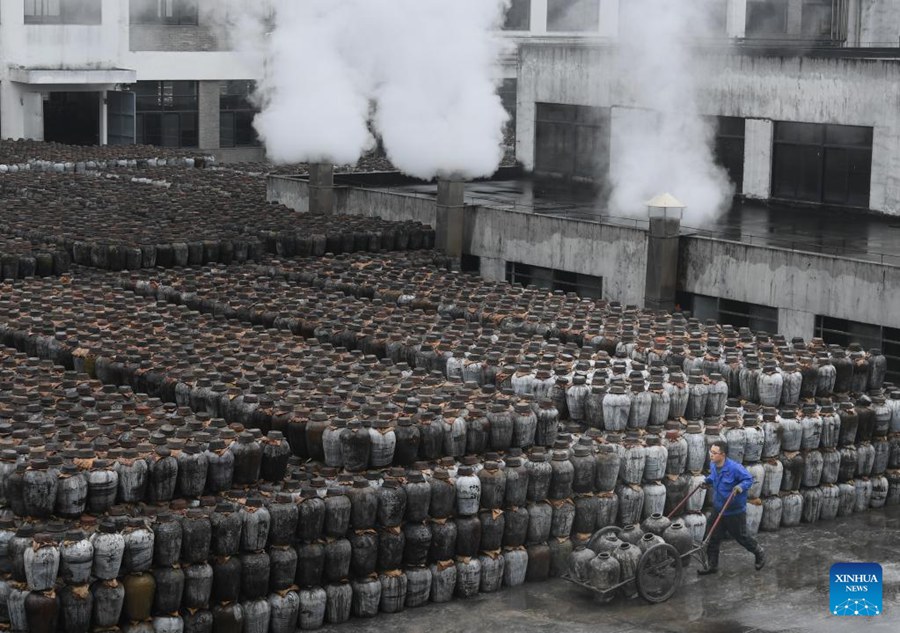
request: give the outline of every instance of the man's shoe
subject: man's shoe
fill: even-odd
[[[755,568],[758,572],[760,570],[764,567],[766,560],[765,551],[761,548],[755,553]]]
[[[708,567],[696,570],[699,576],[703,576],[712,574],[716,574],[718,571],[718,567]]]

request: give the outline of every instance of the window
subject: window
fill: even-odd
[[[466,273],[466,272],[473,273],[480,273],[481,265],[480,256],[463,253],[460,260],[460,271]]]
[[[573,292],[584,298],[602,298],[602,277],[581,274],[512,262],[507,262],[506,267],[506,282],[525,286],[532,285],[552,291]]]
[[[787,0],[747,0],[746,33],[747,37],[772,36],[782,36],[787,34],[787,16],[788,4]]]
[[[836,344],[846,348],[853,343],[858,343],[865,349],[880,349],[886,358],[888,367],[887,380],[894,382],[900,381],[900,329],[890,328],[820,315],[816,315],[815,335],[822,338],[826,344]]]
[[[731,181],[735,186],[735,191],[740,194],[743,189],[743,181],[745,138],[745,119],[737,117],[716,117],[717,124],[715,140],[715,155],[717,163],[725,169]]]
[[[730,324],[736,328],[747,327],[756,332],[776,333],[778,329],[778,309],[773,307],[690,293],[677,293],[676,302],[681,310],[688,310],[699,320],[713,319],[723,324]]]
[[[198,0],[130,0],[130,16],[132,24],[198,25]]]
[[[825,39],[830,39],[832,36],[833,14],[833,0],[804,0],[802,5],[801,22],[801,31],[803,35],[810,38]]]
[[[869,127],[783,122],[776,122],[775,130],[772,195],[777,198],[842,206],[869,207],[873,130]]]
[[[604,108],[556,104],[538,103],[536,109],[535,172],[541,175],[598,182],[604,182],[609,168],[610,112]]]
[[[141,144],[148,144],[166,147],[198,147],[198,83],[193,81],[172,81],[152,82],[137,82],[133,87],[136,97],[136,143]]]
[[[101,24],[101,0],[25,0],[24,7],[24,24],[61,24],[84,25],[96,25]]]
[[[504,30],[519,31],[526,31],[530,30],[531,0],[512,0],[509,8],[506,13],[505,20],[503,27]]]
[[[220,106],[220,146],[224,148],[230,147],[255,146],[260,143],[253,125],[253,120],[258,111],[251,103],[250,98],[255,89],[255,83],[251,81],[226,81],[221,83]]]
[[[547,28],[548,32],[591,32],[599,30],[599,16],[600,4],[599,0],[548,0]]]

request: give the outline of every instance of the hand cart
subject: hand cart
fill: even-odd
[[[651,547],[641,554],[634,576],[620,580],[620,582],[608,588],[600,589],[581,579],[575,577],[568,571],[561,576],[563,579],[601,596],[607,601],[611,599],[614,593],[632,583],[636,585],[637,593],[650,603],[660,603],[669,599],[674,593],[681,581],[684,567],[689,563],[689,559],[695,558],[704,569],[708,565],[707,548],[710,540],[736,493],[733,490],[703,540],[699,542],[695,541],[690,549],[681,553],[673,546],[667,543],[659,543]],[[667,516],[670,520],[703,485],[694,488]],[[591,540],[609,533],[620,534],[623,529],[615,526],[609,526],[593,534]]]

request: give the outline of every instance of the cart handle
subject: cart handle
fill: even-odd
[[[703,542],[704,546],[708,544],[715,530],[723,517],[725,512],[737,493],[736,490],[733,489],[723,506],[716,519],[706,536]]]
[[[697,486],[677,504],[675,508],[667,515],[667,518],[672,519],[694,494],[706,484],[702,483]]]

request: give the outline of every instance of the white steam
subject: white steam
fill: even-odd
[[[254,124],[271,160],[278,163],[331,161],[337,163],[354,163],[372,140],[366,124],[369,106],[367,95],[348,59],[342,54],[341,45],[347,31],[347,24],[355,19],[354,7],[349,2],[304,0],[300,2],[281,2],[278,6],[276,27],[269,37],[266,73],[260,84],[262,112],[255,118]]]
[[[379,20],[385,39],[378,58],[381,66],[380,81],[373,96],[377,104],[375,124],[383,139],[385,148],[393,164],[406,173],[426,179],[438,174],[456,174],[466,178],[491,175],[502,159],[503,126],[508,118],[496,90],[497,72],[500,50],[499,39],[491,33],[501,19],[505,3],[494,0],[385,0],[371,3],[378,15],[369,18]]]
[[[503,42],[495,33],[510,0],[275,0],[274,27],[265,40],[266,71],[259,84],[260,113],[254,123],[272,161],[284,163],[314,161],[353,163],[372,143],[369,125],[379,134],[391,162],[405,173],[425,179],[445,173],[471,178],[493,174],[502,159],[503,126],[508,117],[496,92]]]
[[[669,192],[688,206],[684,220],[688,223],[698,223],[716,216],[730,204],[733,188],[724,169],[716,164],[713,149],[715,130],[715,120],[702,117],[698,105],[698,85],[695,78],[703,74],[703,57],[695,49],[697,38],[713,36],[709,11],[710,3],[678,0],[629,0],[621,5],[618,71],[621,86],[627,96],[622,105],[650,109],[621,114],[614,124],[615,139],[610,170],[611,193],[608,206],[617,214],[646,214],[646,201],[659,194]]]

